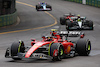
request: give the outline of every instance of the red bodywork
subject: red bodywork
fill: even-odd
[[[66,20],[70,20],[72,22],[74,21],[70,18],[75,16],[72,15],[70,16],[65,17]]]
[[[73,43],[66,41],[68,40],[63,41],[60,35],[59,35],[55,32],[50,33],[54,35],[54,37],[50,38],[53,40],[47,41],[47,38],[43,37],[42,36],[43,40],[42,41],[38,41],[32,40],[31,45],[32,46],[28,51],[25,56],[25,58],[29,58],[33,52],[39,48],[40,47],[44,45],[52,43],[52,42],[57,43],[61,43],[63,45],[64,49],[64,53],[67,54],[70,52],[72,46],[73,47],[74,46]]]

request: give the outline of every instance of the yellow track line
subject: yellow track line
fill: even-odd
[[[54,16],[49,13],[50,12],[45,11],[45,13],[52,17],[55,21],[55,23],[50,25],[40,27],[27,29],[22,30],[18,30],[14,31],[4,32],[0,33],[0,34],[4,34],[13,33],[19,32],[32,30],[37,29],[45,28],[53,26],[57,24],[57,20]],[[36,7],[29,4],[23,3],[24,2],[15,1],[20,4],[21,4],[35,8]]]
[[[35,8],[35,6],[25,3],[17,1],[15,2],[21,4],[28,6]]]

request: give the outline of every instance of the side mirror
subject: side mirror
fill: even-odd
[[[52,34],[52,32],[49,33]]]
[[[35,41],[35,39],[31,39],[31,41]]]
[[[43,39],[45,39],[45,36],[42,36]]]
[[[84,38],[84,34],[79,36],[81,37],[79,38]]]

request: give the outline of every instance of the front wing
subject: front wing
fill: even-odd
[[[49,8],[45,8],[47,9],[45,9],[41,8],[37,10],[40,11],[51,11],[53,9]]]
[[[29,58],[42,59],[52,59],[52,57],[43,53],[33,53]],[[19,53],[18,56],[20,58],[25,58],[25,53]]]
[[[93,30],[93,28],[92,27],[84,26],[81,27],[77,26],[72,26],[74,27],[69,27],[69,30]]]
[[[29,58],[44,59],[52,59],[52,56],[49,56],[48,53],[47,55],[48,51],[43,51],[41,52],[36,52],[32,53],[30,57]],[[14,57],[11,56],[11,52],[10,48],[7,48],[5,55],[6,58],[21,58],[25,58],[25,56],[27,52],[27,49],[25,53],[20,53],[22,52],[17,53],[17,56],[12,56]],[[40,49],[41,49],[41,48],[40,47]]]

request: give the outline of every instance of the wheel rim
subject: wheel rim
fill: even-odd
[[[90,43],[88,46],[88,51],[90,51],[91,50]]]
[[[88,56],[91,50],[91,44],[92,43],[88,42],[87,49],[87,54]]]
[[[64,52],[63,53],[63,49],[64,48],[60,47],[58,57],[57,55],[58,60],[61,60],[61,58]]]
[[[89,51],[91,50],[91,45],[90,41],[87,42],[87,46],[86,50]]]
[[[63,55],[63,49],[60,49],[60,55]]]

